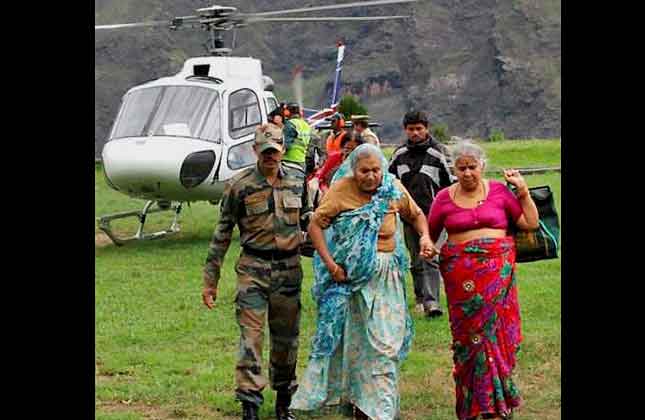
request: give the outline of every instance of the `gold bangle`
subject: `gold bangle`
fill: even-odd
[[[331,272],[332,277],[333,275],[334,277],[337,272],[339,268],[338,264],[334,264],[336,265],[335,269]]]

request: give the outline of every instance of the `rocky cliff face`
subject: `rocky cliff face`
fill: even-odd
[[[415,15],[414,24],[408,28],[408,49],[415,51],[412,55],[398,54],[407,107],[420,104],[434,111],[435,118],[447,124],[454,131],[471,136],[486,136],[494,127],[503,130],[508,137],[533,137],[560,136],[560,3],[545,1],[481,0],[454,1],[432,1],[432,7],[422,9]],[[415,47],[421,34],[425,34],[425,40]]]
[[[281,99],[293,99],[288,85],[292,69],[299,64],[304,65],[307,106],[327,106],[332,85],[336,40],[343,39],[347,46],[343,78],[343,92],[358,95],[374,117],[384,124],[378,132],[385,140],[396,141],[401,137],[400,121],[405,111],[413,107],[430,110],[435,122],[447,124],[451,133],[464,136],[486,136],[494,129],[500,129],[510,138],[533,137],[559,137],[561,122],[561,59],[560,42],[561,26],[560,0],[423,0],[412,5],[390,6],[359,10],[328,12],[323,15],[414,14],[410,20],[369,23],[311,23],[254,25],[237,31],[235,54],[244,56],[248,55],[263,59],[263,70],[278,82]],[[95,152],[99,154],[123,94],[131,86],[179,71],[183,60],[190,56],[203,55],[204,31],[169,31],[159,28],[96,32],[95,53]],[[95,24],[169,18],[188,14],[201,5],[189,0],[162,1],[140,0],[95,0]],[[217,1],[222,5],[233,5],[245,12],[286,9],[306,6],[299,0],[256,0],[252,1]],[[328,0],[311,4],[328,4],[345,2]],[[228,33],[225,38],[230,41],[233,33]]]

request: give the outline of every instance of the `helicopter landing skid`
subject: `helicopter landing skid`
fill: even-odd
[[[145,240],[158,239],[170,234],[176,233],[180,231],[180,227],[177,221],[182,208],[182,203],[177,204],[176,206],[160,207],[153,209],[150,207],[156,202],[151,200],[146,203],[141,211],[131,211],[116,213],[104,216],[98,218],[98,226],[112,241],[116,246],[121,246],[134,240]],[[175,211],[175,215],[169,229],[151,233],[144,233],[144,227],[147,215],[153,213],[161,212],[162,211]],[[127,237],[119,237],[112,231],[110,223],[116,219],[128,218],[126,217],[137,217],[139,220],[139,226],[137,231],[133,236]]]

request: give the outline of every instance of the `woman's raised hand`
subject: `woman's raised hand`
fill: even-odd
[[[528,193],[528,187],[523,177],[519,171],[515,169],[507,169],[503,171],[505,180],[509,183],[515,186],[517,190],[520,195],[524,195]]]

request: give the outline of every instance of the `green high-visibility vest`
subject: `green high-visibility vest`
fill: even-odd
[[[287,121],[293,124],[297,131],[298,135],[294,142],[284,155],[282,160],[298,163],[304,165],[305,161],[306,153],[311,137],[311,128],[306,121],[300,118],[294,118]]]

